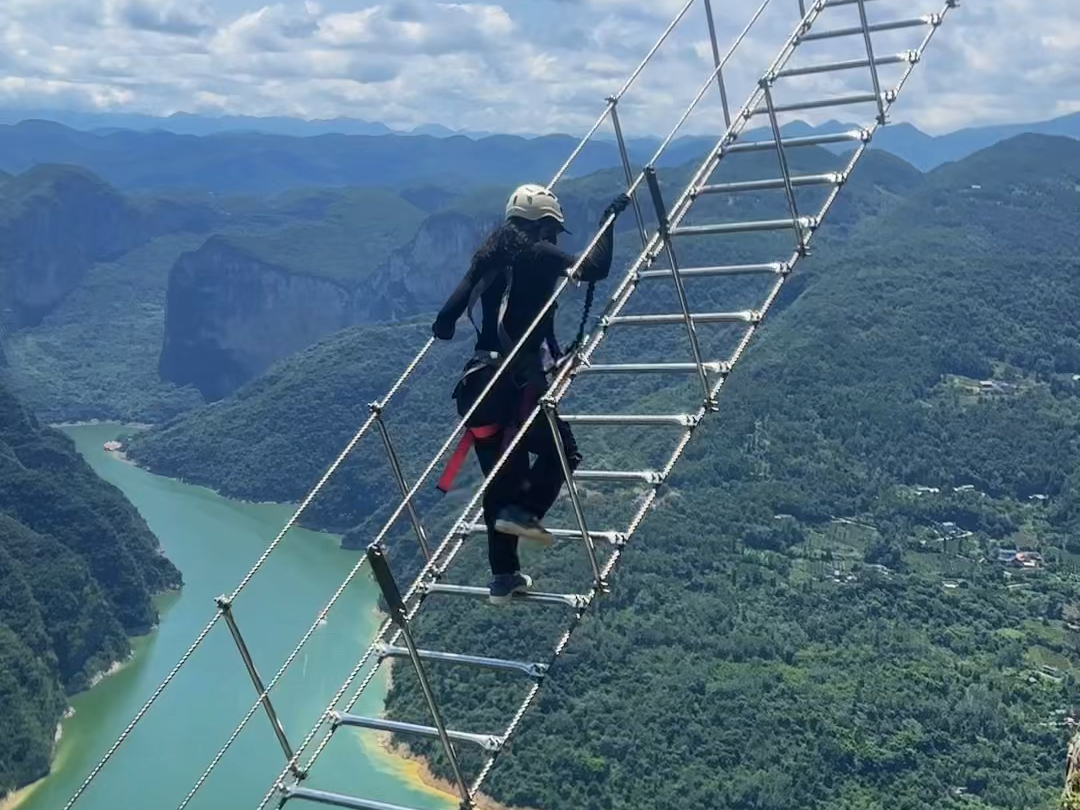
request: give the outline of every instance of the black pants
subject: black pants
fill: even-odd
[[[488,532],[489,561],[493,575],[512,574],[520,570],[517,536],[494,531],[494,524],[500,510],[509,505],[515,505],[542,519],[557,499],[565,479],[549,421],[541,412],[530,426],[489,486],[483,500],[484,517]],[[496,424],[505,426],[489,438],[475,440],[474,447],[484,477],[488,476],[502,453],[508,425],[516,422],[523,392],[507,374],[503,376],[469,421],[469,426]],[[459,415],[464,415],[491,378],[494,369],[484,369],[469,375],[458,396]],[[577,468],[582,460],[569,424],[558,419],[559,432],[572,470]],[[535,462],[530,463],[530,453],[536,456]]]

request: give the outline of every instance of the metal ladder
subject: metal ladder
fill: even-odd
[[[367,558],[391,613],[368,651],[301,749],[307,747],[325,723],[325,735],[302,770],[298,751],[259,806],[300,801],[364,810],[409,810],[398,806],[305,786],[306,775],[337,729],[347,726],[439,740],[464,808],[470,808],[500,754],[515,734],[553,664],[565,650],[573,632],[598,596],[606,592],[610,575],[704,417],[716,409],[718,393],[799,261],[808,255],[810,243],[900,93],[936,31],[959,0],[948,0],[940,12],[890,22],[869,23],[865,5],[873,0],[799,0],[802,19],[741,109],[730,117],[722,71],[726,63],[717,48],[711,7],[705,2],[716,67],[694,104],[714,82],[719,84],[728,129],[673,204],[666,204],[652,163],[634,179],[617,114],[617,97],[608,102],[644,248],[610,299],[599,326],[575,361],[562,369],[548,393],[528,417],[519,435],[540,416],[549,422],[560,456],[576,527],[552,530],[554,537],[582,542],[594,577],[582,594],[533,592],[515,596],[514,600],[570,610],[570,622],[546,661],[520,661],[419,649],[410,626],[429,596],[485,598],[488,589],[440,582],[469,535],[486,533],[477,507],[484,490],[501,465],[487,478],[441,545],[432,553],[415,512],[408,512],[429,561],[403,596],[387,564],[383,543],[389,526],[410,506],[416,487],[409,491],[395,459],[394,470],[406,499],[367,549]],[[561,402],[576,376],[600,374],[689,374],[700,382],[701,399],[694,412],[674,414],[589,414],[560,416],[571,425],[678,427],[681,434],[667,462],[656,470],[571,470],[556,425]],[[516,674],[531,682],[519,707],[503,730],[478,733],[447,728],[432,689],[425,664],[434,661]],[[350,713],[384,660],[410,659],[433,722],[428,726]],[[680,267],[675,246],[694,237],[790,231],[794,250],[774,262]],[[612,328],[684,324],[691,356],[684,362],[598,364],[590,359]],[[773,281],[762,303],[751,311],[693,313],[685,278],[766,275]],[[578,485],[586,480],[643,484],[649,490],[626,529],[619,531],[590,531]],[[699,199],[767,190],[783,191],[788,213],[784,218],[712,224],[683,224]],[[785,78],[856,70],[868,72],[874,92],[782,104],[774,102],[774,89]],[[843,133],[784,138],[778,117],[783,113],[868,104],[874,107],[873,123]],[[729,154],[775,152],[779,171],[774,178],[724,183],[710,182],[716,170]],[[792,172],[788,154],[795,148],[849,143],[855,148],[842,171],[800,175]],[[797,49],[806,42],[861,37],[866,57],[800,67],[787,67]],[[671,278],[679,305],[678,313],[621,314],[640,285]],[[741,325],[745,330],[730,356],[712,360],[703,353],[697,327],[706,324]],[[916,28],[927,29],[916,48],[883,56],[875,53],[873,33]],[[857,6],[860,25],[819,31],[813,28],[828,8]],[[486,757],[479,773],[470,781],[459,766],[458,746],[477,746]],[[829,190],[824,203],[810,214],[801,211],[795,190],[819,186]],[[636,192],[645,186],[659,225],[650,237]],[[765,118],[772,138],[739,142],[750,120]],[[889,65],[906,65],[896,86],[883,90],[879,68]],[[337,705],[372,656],[377,662],[341,710]],[[607,561],[600,561],[599,541],[614,548]],[[653,268],[662,256],[667,267]]]
[[[435,343],[429,339],[382,398],[371,405],[367,419],[233,591],[218,598],[214,615],[63,808],[72,808],[220,621],[226,622],[258,697],[177,808],[186,808],[259,709],[265,712],[287,762],[257,807],[309,802],[363,810],[409,810],[382,802],[308,787],[308,772],[341,727],[368,729],[439,740],[464,808],[470,808],[498,758],[512,738],[583,617],[609,587],[610,576],[703,419],[717,408],[717,396],[799,262],[809,254],[809,245],[936,32],[958,0],[946,0],[941,11],[907,19],[870,23],[865,6],[877,0],[797,0],[800,20],[741,108],[732,115],[724,70],[766,10],[792,0],[763,0],[724,56],[720,52],[711,0],[688,0],[550,182],[556,185],[605,122],[611,121],[643,249],[610,296],[597,330],[557,375],[551,387],[438,545],[433,548],[414,501],[482,399],[487,396],[522,345],[516,345],[478,400],[410,487],[384,419],[385,411]],[[572,593],[529,592],[513,601],[568,610],[570,619],[545,661],[523,661],[419,649],[411,625],[429,597],[486,598],[487,588],[448,584],[442,580],[470,536],[485,534],[479,506],[485,489],[537,418],[547,420],[558,447],[575,525],[551,531],[557,539],[582,543],[592,577],[588,587]],[[233,612],[233,603],[366,434],[378,432],[402,499],[368,548],[269,682],[259,674]],[[370,565],[391,613],[301,745],[293,747],[274,708],[271,693],[364,564]],[[633,173],[619,115],[620,101],[694,6],[703,7],[715,66],[644,170]],[[508,673],[531,682],[508,723],[500,731],[479,733],[449,729],[444,721],[425,668],[427,661]],[[645,470],[576,470],[572,474],[555,425],[558,417],[573,425],[678,429],[679,437],[666,462]],[[560,406],[574,379],[595,376],[635,379],[657,375],[683,375],[697,391],[693,407],[680,414],[560,414]],[[712,88],[718,88],[726,130],[670,206],[665,202],[655,167],[696,107]],[[383,663],[397,659],[410,660],[432,719],[430,726],[357,715],[352,711]],[[685,328],[689,356],[681,362],[593,362],[594,356],[611,331],[665,325]],[[762,234],[789,234],[793,247],[767,261],[679,266],[687,243]],[[625,530],[590,530],[579,487],[582,482],[605,482],[646,487]],[[755,309],[694,313],[685,282],[691,279],[748,279],[763,279],[769,290]],[[699,201],[732,198],[770,191],[783,192],[785,216],[737,222],[687,224]],[[872,109],[872,121],[844,132],[785,138],[778,118],[786,113],[861,105]],[[779,104],[773,95],[787,80],[855,71],[869,78],[872,92]],[[416,535],[426,564],[403,594],[385,558],[386,535],[404,514]],[[777,174],[765,179],[712,182],[717,169],[733,154],[775,154]],[[798,174],[791,169],[792,151],[813,146],[854,149],[839,171]],[[853,39],[861,49],[857,58],[791,67],[792,56],[808,43]],[[661,280],[670,279],[679,311],[654,314],[625,314],[640,285],[656,290]],[[742,330],[733,350],[715,359],[704,354],[698,328],[714,324]],[[887,55],[875,53],[874,33],[925,30],[915,48]],[[574,279],[582,261],[595,248],[609,216],[527,331],[531,334]],[[858,11],[858,25],[815,30],[820,18],[840,6]],[[458,745],[482,751],[484,765],[467,781],[457,755]],[[823,189],[827,196],[811,215],[800,209],[798,191]],[[885,90],[879,69],[893,65],[904,68],[895,85]],[[763,119],[769,137],[745,141],[748,124]],[[644,186],[657,226],[650,230],[639,193]],[[304,765],[300,760],[315,743]]]

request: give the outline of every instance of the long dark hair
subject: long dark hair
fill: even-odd
[[[500,223],[491,231],[475,252],[472,259],[473,266],[485,266],[490,267],[495,264],[512,265],[533,244],[535,237],[513,219]]]
[[[513,217],[508,220],[498,224],[489,234],[477,249],[473,256],[472,263],[474,267],[481,266],[491,269],[497,265],[510,266],[538,240],[534,223]],[[596,282],[588,282],[583,311],[575,339],[566,349],[559,352],[563,357],[582,348],[587,324],[594,301]],[[554,318],[550,325],[552,332],[551,337],[554,342]],[[557,340],[552,350],[557,351]]]

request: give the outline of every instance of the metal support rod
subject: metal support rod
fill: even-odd
[[[374,542],[367,548],[367,558],[387,604],[391,619],[397,626],[409,652],[420,685],[444,750],[450,764],[455,782],[461,794],[463,808],[468,808],[473,806],[468,787],[461,772],[450,738],[427,677],[407,620],[407,612],[399,590],[385,557],[382,547]]]
[[[611,118],[626,178],[628,190],[639,230],[643,248],[648,246],[648,237],[644,219],[636,193],[633,173],[617,109],[616,99],[613,97],[609,99],[611,103]]]
[[[782,136],[772,96],[769,78],[763,78],[761,84],[769,114],[770,122],[776,145],[776,150],[784,185],[787,200],[794,227],[797,243],[801,250],[806,244],[805,233],[800,223],[798,208],[785,151],[782,144]]]
[[[403,497],[408,497],[409,487],[403,473],[398,456],[392,442],[386,425],[382,417],[382,412],[377,403],[373,403],[370,407],[376,416],[376,425],[384,443],[394,477],[397,482]],[[425,530],[412,501],[407,500],[407,513],[426,560],[430,561],[431,554]]]
[[[780,113],[797,112],[843,106],[867,104],[878,101],[872,93],[852,95],[779,105],[775,105],[775,112]],[[769,113],[768,106],[761,106],[750,111],[750,116],[755,116]]]
[[[607,587],[601,576],[594,541],[589,533],[574,479],[574,472],[570,466],[560,428],[554,402],[546,396],[541,403],[552,432],[552,436],[566,483],[574,514],[582,535],[592,570],[595,585],[598,591],[606,593]]]
[[[805,4],[805,0],[798,0],[801,17],[805,19],[806,13]]]
[[[776,78],[786,78],[866,68],[872,64],[877,67],[888,65],[909,63],[911,59],[911,53],[907,52],[888,56],[875,58],[872,63],[864,59],[857,59],[832,62],[793,68],[786,68],[776,73]]]
[[[724,116],[725,127],[730,127],[731,121],[727,93],[723,75],[721,60],[711,0],[704,0],[704,4],[710,38],[716,69],[716,75],[720,92]]]
[[[215,601],[228,627],[257,693],[263,696],[262,703],[272,728],[287,759],[291,763],[293,756],[293,751],[266,689],[263,681],[255,666],[254,661],[232,613],[231,603],[227,596],[221,595]],[[303,779],[305,775],[294,764],[289,768],[298,779]]]
[[[672,276],[675,284],[690,342],[694,361],[707,400],[709,396],[711,387],[704,367],[695,325],[692,320],[684,285],[678,269],[678,264],[672,245],[667,213],[654,167],[650,166],[644,170],[657,213],[660,235],[670,264]]]
[[[885,101],[882,94],[878,71],[875,61],[871,35],[868,25],[868,20],[865,5],[865,0],[857,0],[858,9],[863,32],[874,92],[877,99],[879,116],[878,123],[884,126],[886,121]]]
[[[935,25],[935,20],[940,15],[931,15],[922,17],[872,24],[868,26],[867,30],[874,32],[892,31],[928,25]],[[863,33],[863,28],[860,26],[805,34],[800,37],[800,42],[815,41],[853,36]]]

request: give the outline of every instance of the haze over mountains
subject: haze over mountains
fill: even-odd
[[[290,119],[204,118],[189,115],[164,119],[135,118],[136,128],[109,126],[129,119],[104,115],[63,118],[94,130],[76,129],[54,121],[26,120],[0,126],[0,170],[17,174],[39,163],[68,163],[88,168],[116,187],[127,190],[184,189],[225,193],[270,193],[310,186],[378,185],[398,188],[419,182],[461,187],[497,183],[506,185],[551,177],[577,141],[574,135],[547,135],[535,138],[501,135],[469,137],[435,127],[414,135],[392,134],[375,124],[349,119],[313,123]],[[875,148],[887,151],[925,171],[1023,132],[1080,137],[1080,113],[1045,122],[974,128],[934,138],[905,123],[884,128],[876,138]],[[576,177],[620,164],[616,144],[601,138],[588,145],[572,172]],[[715,142],[713,137],[690,136],[678,139],[659,162],[662,167],[679,165],[700,156]],[[650,159],[660,142],[654,138],[631,138],[627,143],[632,163],[641,164]],[[852,125],[832,120],[815,128],[796,120],[783,128],[792,136],[852,129]],[[747,132],[746,139],[766,136],[766,132]]]

